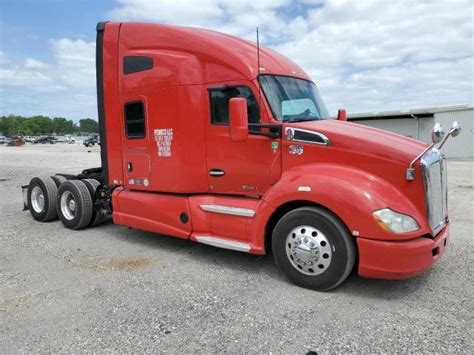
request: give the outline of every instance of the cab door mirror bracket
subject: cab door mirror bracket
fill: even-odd
[[[251,123],[252,124],[248,124],[249,130],[249,134],[253,135],[257,135],[264,136],[272,138],[281,138],[282,136],[282,126],[280,125],[269,124]],[[268,131],[264,131],[261,129],[268,129]]]

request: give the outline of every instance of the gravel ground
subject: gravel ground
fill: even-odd
[[[57,145],[15,147],[0,146],[0,338],[0,353],[35,352],[60,352],[64,353],[105,352],[242,353],[270,352],[293,354],[347,352],[412,352],[473,353],[473,287],[472,258],[473,238],[474,160],[453,160],[449,162],[450,206],[452,240],[449,250],[433,269],[418,277],[403,281],[384,281],[365,279],[352,275],[339,289],[326,293],[314,292],[291,285],[278,272],[271,256],[258,257],[121,227],[111,224],[79,231],[66,230],[58,221],[43,224],[33,221],[28,212],[21,212],[22,202],[20,187],[36,174],[77,173],[84,168],[99,166],[99,150],[78,145]]]

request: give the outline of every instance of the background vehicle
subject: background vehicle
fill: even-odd
[[[37,144],[55,144],[57,141],[55,137],[51,136],[41,136],[43,137],[39,137],[33,140],[32,143]]]
[[[25,206],[37,221],[50,221],[58,216],[66,228],[77,229],[98,224],[111,217],[117,224],[253,254],[264,254],[271,250],[282,273],[298,285],[317,290],[329,290],[343,282],[355,266],[361,276],[391,279],[410,277],[431,267],[444,251],[449,237],[449,221],[447,215],[445,158],[436,147],[391,133],[346,122],[344,109],[339,111],[338,120],[331,119],[314,83],[302,69],[282,55],[240,39],[208,30],[150,24],[109,22],[97,24],[97,81],[102,167],[84,170],[81,174],[34,178],[24,188]],[[434,141],[440,148],[448,137],[460,133],[456,123],[446,136],[438,125],[434,131]]]
[[[99,144],[99,141],[97,137],[95,136],[91,136],[93,137],[90,137],[85,140],[84,140],[83,144],[85,147],[94,146],[95,144]]]
[[[57,142],[71,144],[75,143],[75,139],[70,135],[66,135],[62,136],[59,136],[55,137]]]
[[[25,140],[23,138],[19,137],[12,137],[14,138],[9,139],[7,143],[8,146],[21,146],[25,144]]]

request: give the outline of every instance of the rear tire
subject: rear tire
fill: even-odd
[[[82,180],[87,187],[92,197],[92,200],[94,204],[94,202],[96,197],[97,189],[100,184],[100,182],[94,179],[84,179]],[[90,225],[92,226],[96,226],[104,222],[105,218],[104,213],[101,212],[103,211],[98,210],[96,206],[93,206],[93,212]]]
[[[58,191],[57,198],[57,206],[59,218],[65,227],[70,229],[77,230],[86,227],[91,222],[93,210],[93,204],[91,195],[86,185],[81,180],[69,180],[63,183],[62,183]]]
[[[46,222],[57,218],[56,199],[58,191],[56,184],[52,178],[48,176],[42,177],[34,177],[30,182],[28,186],[27,199],[30,212],[34,219],[41,222]]]
[[[59,186],[64,182],[68,180],[63,176],[59,175],[54,175],[56,176],[51,176],[51,177],[54,181],[55,182],[57,187],[59,188]]]
[[[336,287],[348,277],[354,266],[356,254],[355,242],[345,226],[336,216],[324,209],[315,207],[302,207],[289,212],[280,219],[273,232],[272,239],[272,249],[277,266],[286,277],[298,286],[319,291],[325,291]]]

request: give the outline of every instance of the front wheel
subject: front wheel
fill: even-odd
[[[273,232],[272,239],[273,254],[277,265],[281,272],[294,283],[299,286],[319,291],[325,291],[336,287],[346,279],[352,270],[355,262],[356,250],[354,240],[340,220],[330,212],[321,208],[313,207],[302,207],[289,212],[280,219]]]

